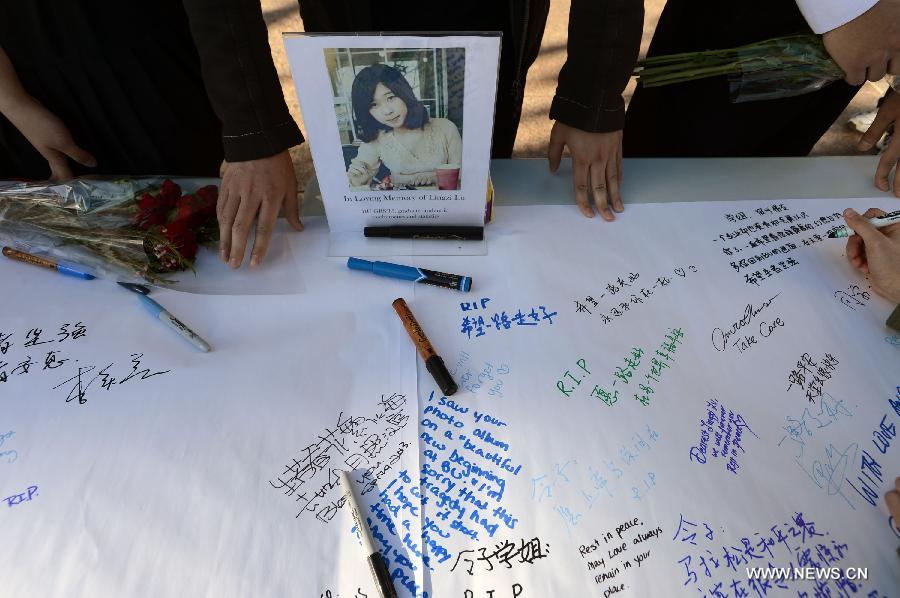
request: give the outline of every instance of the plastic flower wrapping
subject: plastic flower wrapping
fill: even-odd
[[[128,178],[122,179],[80,178],[60,183],[45,182],[0,184],[0,239],[3,243],[25,251],[80,264],[94,270],[98,275],[119,280],[141,280],[154,284],[167,284],[166,274],[193,268],[199,246],[215,243],[218,239],[216,212],[217,188],[212,184],[187,194],[170,178]]]
[[[702,51],[651,57],[640,62],[634,73],[644,87],[655,87],[718,76],[728,76],[732,103],[791,97],[813,92],[845,77],[843,71],[829,56],[820,38],[809,33],[776,38],[728,49]]]

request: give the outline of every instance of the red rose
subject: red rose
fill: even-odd
[[[210,207],[206,206],[203,199],[195,195],[186,195],[178,200],[175,205],[176,211],[173,221],[183,221],[188,222],[191,228],[197,228],[205,224],[210,215],[215,216],[215,206]]]
[[[141,211],[152,211],[156,204],[156,198],[149,193],[143,193],[140,199],[138,206]]]
[[[215,206],[217,202],[218,194],[218,188],[214,185],[208,185],[197,190],[196,195],[200,197],[204,205],[206,206],[210,205]]]
[[[165,200],[173,202],[181,196],[181,190],[180,186],[169,179],[165,179],[162,184],[160,189],[159,196]]]
[[[198,250],[198,245],[196,237],[188,222],[181,220],[177,220],[168,224],[160,230],[163,235],[180,254],[183,259],[190,261],[195,258]]]
[[[189,224],[192,228],[195,224],[197,213],[196,209],[191,204],[183,204],[177,206],[175,215],[172,222],[185,222]]]
[[[152,226],[164,224],[167,220],[167,209],[159,203],[158,199],[149,193],[146,193],[141,196],[138,205],[139,210],[134,219],[135,224],[141,229],[146,230]]]

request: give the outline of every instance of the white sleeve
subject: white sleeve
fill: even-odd
[[[796,0],[797,4],[805,19],[816,34],[823,34],[847,23],[861,15],[877,4],[878,0]]]

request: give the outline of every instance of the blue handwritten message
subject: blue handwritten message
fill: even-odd
[[[37,496],[38,486],[36,485],[31,485],[24,492],[11,495],[3,499],[7,504],[11,508],[17,505],[32,501],[35,496]]]
[[[826,492],[828,496],[839,496],[854,510],[854,505],[844,492],[844,486],[850,463],[855,461],[858,450],[858,443],[836,442],[835,437],[841,422],[853,417],[853,413],[843,400],[825,393],[818,402],[817,407],[806,407],[799,416],[787,416],[783,429],[786,433],[779,442],[777,446],[794,449],[794,461],[816,486]]]
[[[15,435],[15,430],[10,430],[0,435],[0,449],[5,449],[0,451],[0,463],[4,463],[11,464],[18,460],[18,451],[10,447],[11,443],[6,442]]]
[[[700,420],[700,434],[698,444],[690,448],[689,455],[691,461],[700,464],[705,464],[711,459],[720,459],[726,469],[736,475],[740,466],[738,460],[746,451],[742,444],[746,433],[758,438],[741,415],[727,408],[715,399],[710,399],[706,404],[706,416]]]
[[[507,483],[522,473],[522,465],[515,459],[508,424],[487,412],[475,410],[432,392],[425,402],[420,421],[421,470],[416,474],[404,469],[379,492],[379,501],[369,507],[368,521],[374,538],[386,560],[393,582],[413,595],[428,598],[428,592],[415,581],[419,563],[431,571],[438,566],[455,567],[460,558],[451,548],[454,539],[464,540],[468,543],[489,541],[501,533],[516,530],[521,518],[505,505]],[[421,534],[418,538],[412,531],[412,521],[421,522]],[[429,516],[422,513],[425,505],[429,507]]]
[[[554,317],[559,313],[555,311],[550,311],[544,305],[523,309],[495,311],[492,315],[477,313],[479,311],[486,311],[491,298],[483,298],[479,301],[465,302],[460,302],[460,310],[466,314],[462,318],[460,332],[466,335],[468,339],[477,338],[485,335],[487,330],[491,329],[500,333],[515,328],[526,328],[535,327],[539,325],[552,325]]]
[[[532,499],[543,508],[549,508],[560,518],[569,536],[581,522],[585,512],[604,500],[614,498],[613,490],[639,501],[656,487],[656,473],[644,467],[644,456],[652,451],[660,436],[648,423],[644,429],[632,434],[628,442],[621,445],[617,455],[610,455],[599,460],[604,467],[595,466],[595,462],[582,462],[572,459],[555,463],[551,471],[540,474],[532,479]]]
[[[864,591],[862,582],[842,573],[847,565],[857,565],[859,560],[853,560],[849,545],[807,519],[801,511],[740,538],[729,537],[725,528],[681,514],[672,540],[683,555],[677,562],[683,573],[683,578],[673,590],[686,587],[696,590],[703,596],[765,596],[781,590],[789,590],[801,596],[847,596]],[[804,571],[807,567],[826,571],[829,575],[818,575],[812,580],[802,580],[792,574],[795,567]],[[874,597],[880,594],[873,588],[867,588],[864,593]],[[800,589],[801,584],[814,586],[809,593]]]
[[[506,378],[510,372],[510,367],[506,362],[494,360],[485,361],[479,366],[470,361],[471,355],[465,351],[459,351],[456,362],[447,369],[453,378],[458,381],[459,387],[474,394],[485,387],[489,396],[499,398],[504,396]]]
[[[880,417],[877,426],[873,426],[871,434],[871,443],[876,451],[870,452],[867,447],[862,449],[859,460],[854,468],[856,475],[856,480],[847,480],[851,486],[870,506],[875,507],[879,500],[879,490],[884,484],[884,472],[881,464],[877,459],[885,457],[892,448],[896,445],[897,425],[900,420],[900,386],[897,386],[893,397],[889,397],[887,402],[889,409]]]

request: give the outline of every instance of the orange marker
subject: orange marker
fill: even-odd
[[[436,352],[415,317],[410,310],[404,299],[398,298],[391,303],[400,318],[410,337],[416,346],[425,363],[427,369],[445,396],[451,396],[458,390],[458,386],[453,380],[442,359]]]
[[[96,277],[78,267],[57,262],[50,259],[20,251],[10,247],[4,246],[1,253],[8,258],[48,269],[55,270],[59,273],[87,280],[91,280]]]

